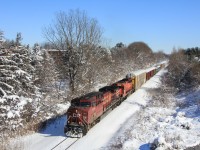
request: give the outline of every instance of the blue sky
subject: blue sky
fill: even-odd
[[[112,47],[118,42],[122,42],[127,45],[136,41],[142,41],[146,43],[151,47],[153,51],[163,50],[164,52],[169,53],[172,51],[173,47],[177,48],[200,47],[200,0],[124,0],[53,0],[17,0],[5,0],[1,1],[0,10],[0,30],[3,30],[7,39],[15,39],[17,32],[21,32],[23,39],[22,43],[32,45],[37,42],[41,43],[45,41],[42,34],[42,28],[49,25],[55,17],[55,13],[61,11],[67,11],[71,9],[76,9],[85,10],[89,17],[96,18],[104,30],[104,36],[107,40],[107,44]]]

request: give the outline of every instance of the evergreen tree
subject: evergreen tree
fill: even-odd
[[[3,31],[0,30],[0,48],[2,48],[2,45],[4,41],[4,35]]]
[[[23,40],[21,33],[19,33],[21,32],[17,33],[16,38],[16,42],[15,40],[16,46],[20,46],[21,44],[22,38]]]
[[[35,70],[34,69],[30,64],[30,60],[28,56],[28,50],[23,47],[19,49],[8,49],[9,53],[7,55],[3,56],[0,57],[0,109],[0,113],[3,115],[0,115],[0,132],[1,132],[7,129],[12,130],[22,125],[21,123],[24,121],[28,121],[33,117],[36,107],[34,99],[37,96],[35,95],[36,89],[34,85],[33,85],[31,73]]]

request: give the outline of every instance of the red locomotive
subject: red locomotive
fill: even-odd
[[[97,92],[92,92],[78,98],[74,99],[71,101],[71,105],[67,112],[67,122],[64,128],[64,133],[68,134],[68,135],[72,134],[73,135],[85,135],[89,129],[101,120],[101,119],[108,111],[113,109],[121,103],[129,95],[142,86],[142,84],[152,77],[161,67],[160,66],[156,68],[155,67],[139,73],[131,74],[127,75],[126,78],[123,79],[109,86],[106,86],[102,88]]]
[[[71,101],[71,107],[68,109],[67,114],[67,124],[64,129],[64,133],[71,132],[72,134],[76,134],[83,133],[83,135],[85,135],[92,125],[98,121],[99,121],[101,114],[102,116],[103,110],[103,106],[104,96],[102,92],[93,92],[88,94],[87,94],[79,98],[77,98]]]
[[[123,88],[123,97],[126,98],[130,93],[134,92],[134,85],[132,80],[134,80],[134,79],[130,77],[129,79],[128,77],[126,78],[121,80],[113,84],[113,85],[118,86]]]

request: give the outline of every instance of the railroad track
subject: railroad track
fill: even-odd
[[[76,140],[65,149],[65,150],[69,149],[72,145],[78,141],[80,139],[78,139]]]
[[[78,138],[73,138],[67,137],[61,141],[52,148],[50,149],[53,150],[61,150],[59,149],[67,150],[68,149],[75,143],[80,139]]]

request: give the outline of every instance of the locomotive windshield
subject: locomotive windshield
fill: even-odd
[[[91,103],[89,102],[82,102],[81,101],[80,106],[85,107],[90,107],[91,105]]]
[[[79,101],[71,101],[71,106],[74,107],[72,106],[76,107],[74,106],[79,106]]]

